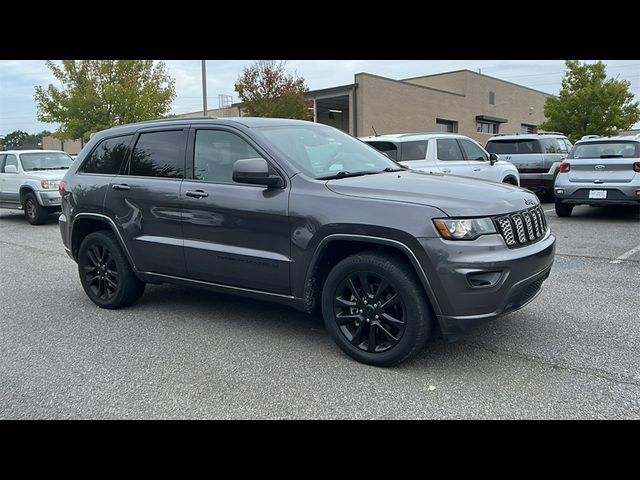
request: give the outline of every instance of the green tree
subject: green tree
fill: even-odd
[[[244,69],[234,86],[243,104],[243,110],[248,116],[302,119],[307,120],[312,118],[303,95],[309,90],[303,77],[299,77],[295,74],[288,73],[285,69],[285,62],[271,61],[257,61],[251,66]]]
[[[540,125],[540,129],[565,132],[574,141],[585,135],[593,134],[606,136],[617,134],[619,130],[628,129],[640,120],[639,102],[633,102],[634,96],[629,90],[630,82],[607,77],[604,64],[600,61],[594,64],[583,64],[578,61],[565,61],[567,70],[563,79],[559,98],[547,98],[544,110],[547,120]]]
[[[16,130],[5,135],[2,141],[3,149],[15,149],[27,144],[29,136],[25,131]]]
[[[56,79],[62,83],[62,89],[57,88],[50,84],[47,88],[35,86],[35,98],[38,110],[38,120],[45,122],[57,122],[61,124],[54,136],[61,139],[77,139],[82,138],[86,141],[92,133],[118,125],[163,117],[169,113],[171,104],[175,97],[175,82],[166,72],[166,65],[162,62],[155,63],[151,60],[63,60],[61,67],[48,60],[47,65],[51,70]]]

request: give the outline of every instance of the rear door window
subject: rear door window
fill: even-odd
[[[437,139],[437,156],[438,160],[449,161],[460,161],[465,160],[457,140],[452,138],[450,139]]]
[[[417,141],[403,142],[401,146],[401,152],[400,156],[402,161],[422,160],[426,159],[428,144],[428,140],[424,140],[422,141]]]
[[[181,130],[166,131],[149,132],[141,133],[131,155],[129,175],[138,176],[172,178],[184,178],[184,152],[186,141],[185,131]]]

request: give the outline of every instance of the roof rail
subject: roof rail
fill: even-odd
[[[595,138],[599,138],[602,136],[598,135],[590,134],[592,135],[585,135],[579,140],[583,140]]]
[[[538,135],[561,135],[566,136],[566,134],[562,132],[550,131],[545,131],[541,132],[538,132]]]

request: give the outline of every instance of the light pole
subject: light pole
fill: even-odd
[[[203,100],[203,116],[207,116],[208,109],[207,108],[207,99],[206,78],[206,61],[202,60],[202,78]]]

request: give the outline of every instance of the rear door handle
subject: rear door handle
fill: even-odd
[[[442,172],[445,173],[451,173],[451,170],[449,169],[442,169]]]
[[[203,198],[208,197],[208,193],[205,192],[201,190],[196,190],[192,191],[186,191],[185,194],[186,196],[194,198]]]
[[[478,167],[474,168],[473,167],[473,171],[477,171],[475,172],[482,170]]]
[[[131,187],[126,184],[113,184],[112,187],[112,189],[119,191],[129,191]]]

